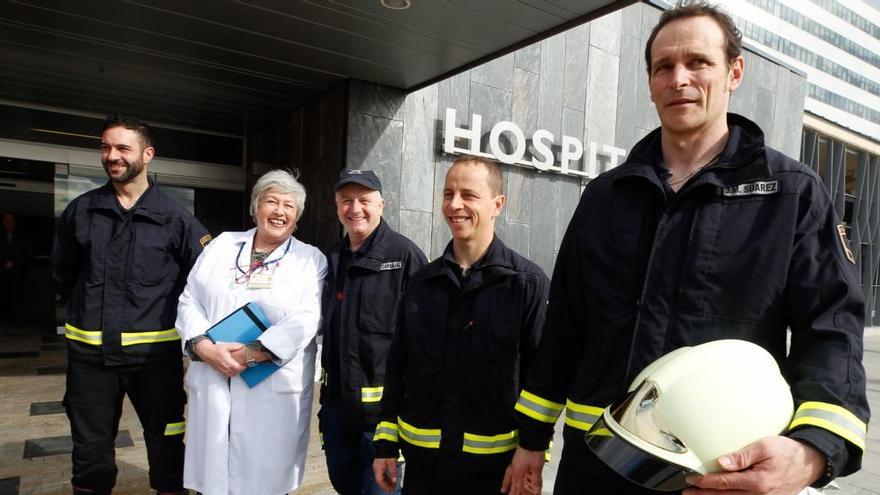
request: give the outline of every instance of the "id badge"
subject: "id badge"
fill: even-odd
[[[256,272],[251,274],[248,281],[247,289],[268,289],[272,287],[273,277],[273,271],[269,270],[259,270]]]

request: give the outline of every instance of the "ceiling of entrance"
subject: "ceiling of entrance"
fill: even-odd
[[[589,0],[414,0],[408,10],[389,10],[377,0],[239,0],[235,1],[159,0],[104,1],[90,0],[0,0],[0,100],[42,105],[98,114],[122,111],[138,114],[153,122],[241,135],[256,129],[343,80],[353,78],[409,89],[492,57],[583,20],[600,9],[633,3],[629,1]]]

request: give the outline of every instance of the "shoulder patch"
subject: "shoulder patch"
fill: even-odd
[[[380,266],[380,271],[394,270],[402,268],[402,262],[400,261],[391,261],[387,262],[383,262]]]
[[[843,249],[848,260],[853,264],[855,264],[855,260],[854,255],[849,246],[849,241],[846,234],[846,230],[844,224],[837,224],[838,235],[841,245]]]
[[[203,248],[207,246],[210,241],[212,240],[212,236],[210,234],[206,234],[199,239],[199,242]]]
[[[775,194],[779,191],[778,184],[778,180],[774,179],[773,180],[763,181],[757,181],[746,183],[724,188],[722,193],[726,197],[737,197],[755,195],[768,195]]]

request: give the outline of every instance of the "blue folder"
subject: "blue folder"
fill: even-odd
[[[236,342],[244,344],[248,344],[259,338],[262,333],[271,325],[265,314],[256,303],[252,302],[239,308],[211,327],[205,334],[214,342]],[[281,367],[270,361],[260,363],[243,371],[239,375],[251,389]]]

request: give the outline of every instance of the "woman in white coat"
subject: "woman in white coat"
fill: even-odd
[[[320,316],[320,296],[327,261],[318,249],[295,239],[292,234],[304,208],[306,194],[302,185],[289,173],[278,169],[264,174],[253,187],[250,210],[257,227],[246,232],[226,232],[211,242],[194,265],[179,303],[176,326],[184,344],[184,350],[192,359],[185,378],[188,394],[184,486],[208,495],[245,494],[277,495],[289,492],[301,485],[308,441],[313,391],[316,350],[315,337]],[[213,342],[204,335],[211,326],[248,302],[256,302],[272,324],[253,342],[246,344]],[[270,360],[284,366],[251,389],[238,375],[250,364]]]

